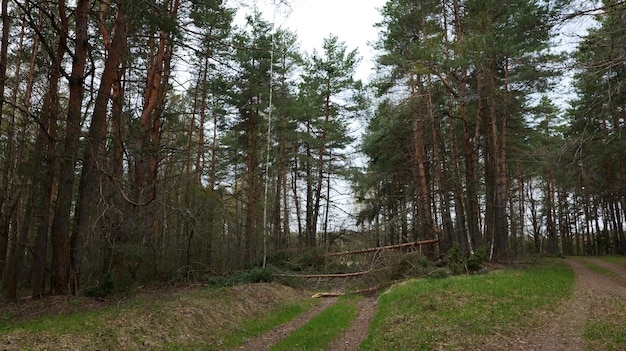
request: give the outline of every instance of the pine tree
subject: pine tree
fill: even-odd
[[[314,51],[307,61],[300,91],[301,102],[305,107],[300,117],[305,125],[306,137],[303,141],[305,152],[303,160],[306,187],[305,222],[305,243],[310,247],[316,247],[319,221],[322,213],[322,198],[326,197],[326,209],[324,213],[328,214],[330,206],[330,178],[334,172],[333,161],[338,159],[338,151],[345,147],[350,141],[347,131],[348,113],[354,106],[353,95],[357,86],[353,78],[354,72],[360,60],[356,50],[348,51],[344,42],[340,42],[338,37],[330,36],[324,40],[321,52]],[[327,217],[322,221],[323,233],[322,241],[326,244],[327,226]]]

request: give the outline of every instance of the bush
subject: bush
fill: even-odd
[[[461,252],[460,247],[458,243],[454,243],[452,247],[448,252],[445,258],[445,263],[448,268],[452,274],[461,274],[465,273],[465,262],[464,256]]]
[[[116,292],[115,289],[115,285],[110,270],[103,278],[103,280],[98,282],[95,286],[85,288],[84,295],[88,297],[101,298],[107,297],[112,295]]]
[[[485,248],[483,247],[478,248],[475,252],[468,257],[463,253],[461,251],[458,243],[454,243],[453,247],[449,250],[445,260],[446,265],[452,274],[463,274],[471,272],[476,272],[482,269],[482,265],[486,252]]]
[[[263,282],[265,283],[272,282],[274,278],[273,274],[270,270],[256,267],[257,268],[254,268],[248,272],[248,282],[251,283],[259,283]]]
[[[467,260],[467,265],[466,263],[467,269],[471,272],[476,272],[482,269],[482,264],[484,260],[485,255],[485,251],[486,251],[484,247],[481,247],[475,251]]]

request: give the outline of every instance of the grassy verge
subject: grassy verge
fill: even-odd
[[[618,274],[609,269],[599,266],[593,263],[582,258],[578,260],[585,266],[591,270],[597,273],[611,278],[623,285],[626,285],[626,280]],[[624,260],[621,261],[617,259],[606,259],[599,257],[604,261],[620,265],[620,264],[624,264]]]
[[[496,335],[512,335],[517,329],[534,325],[534,313],[542,313],[552,308],[560,301],[568,297],[571,293],[574,281],[574,275],[570,268],[560,260],[553,259],[526,269],[514,270],[505,270],[483,275],[465,276],[458,276],[445,279],[431,279],[411,280],[397,286],[382,295],[380,299],[378,312],[374,320],[367,338],[361,346],[360,350],[403,350],[464,349]]]
[[[333,340],[344,332],[350,325],[356,316],[357,311],[356,306],[357,297],[349,297],[347,298],[342,298],[334,305],[325,310],[306,324],[272,347],[269,351],[318,350],[324,350],[328,348]]]
[[[55,315],[50,310],[44,315],[17,321],[13,318],[0,318],[0,345],[11,345],[5,350],[51,350],[56,349],[77,350],[82,349],[123,350],[136,349],[165,350],[222,350],[242,345],[247,340],[291,319],[312,306],[312,300],[299,291],[276,284],[252,284],[228,288],[206,289],[176,293],[141,296],[115,305],[90,306],[92,311]],[[93,300],[83,299],[84,304],[93,304]]]
[[[623,283],[623,280],[620,276],[609,269],[599,266],[589,261],[583,259],[579,259],[580,262],[585,266],[591,270],[599,274],[609,277],[618,281],[622,281]]]

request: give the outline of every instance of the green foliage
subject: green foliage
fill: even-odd
[[[105,275],[102,280],[98,282],[95,286],[87,287],[84,291],[85,296],[90,297],[95,297],[102,298],[107,297],[113,295],[116,291],[115,286],[111,272],[109,270]]]
[[[588,342],[588,350],[616,351],[623,350],[626,345],[626,330],[623,323],[626,319],[626,304],[623,299],[613,298],[612,304],[615,308],[610,311],[610,315],[604,315],[600,316],[596,319],[591,319],[586,322],[583,329],[583,335]]]
[[[476,272],[482,269],[482,264],[484,260],[486,253],[486,248],[483,246],[479,248],[472,254],[470,256],[467,260],[466,264],[467,268],[470,272]]]
[[[483,268],[483,263],[485,259],[486,251],[485,247],[481,247],[468,256],[461,251],[458,243],[454,243],[446,256],[444,262],[452,274],[463,274],[477,272]]]
[[[399,284],[381,295],[377,314],[370,328],[370,333],[359,349],[364,350],[431,350],[436,349],[445,344],[447,349],[466,349],[496,335],[512,335],[521,327],[532,326],[535,321],[534,314],[550,313],[559,302],[570,296],[574,282],[574,275],[570,268],[560,260],[553,259],[521,270],[506,270],[484,275],[458,276],[442,279],[426,279],[410,280]]]
[[[465,260],[464,256],[461,251],[458,243],[454,243],[452,248],[448,252],[445,258],[446,265],[452,274],[461,274],[465,273]]]
[[[447,254],[445,260],[446,265],[452,274],[462,274],[481,271],[487,248],[483,247],[478,248],[475,252],[467,257],[467,254],[461,252],[459,244],[455,242]]]

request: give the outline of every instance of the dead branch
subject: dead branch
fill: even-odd
[[[360,276],[372,273],[372,269],[367,271],[365,271],[350,273],[324,274],[273,274],[277,277],[298,278],[346,278]]]
[[[329,257],[347,255],[367,253],[371,252],[375,252],[383,250],[398,249],[407,247],[418,246],[437,243],[439,239],[429,239],[431,240],[426,240],[407,243],[401,244],[378,247],[351,251],[332,253],[328,254]]]

